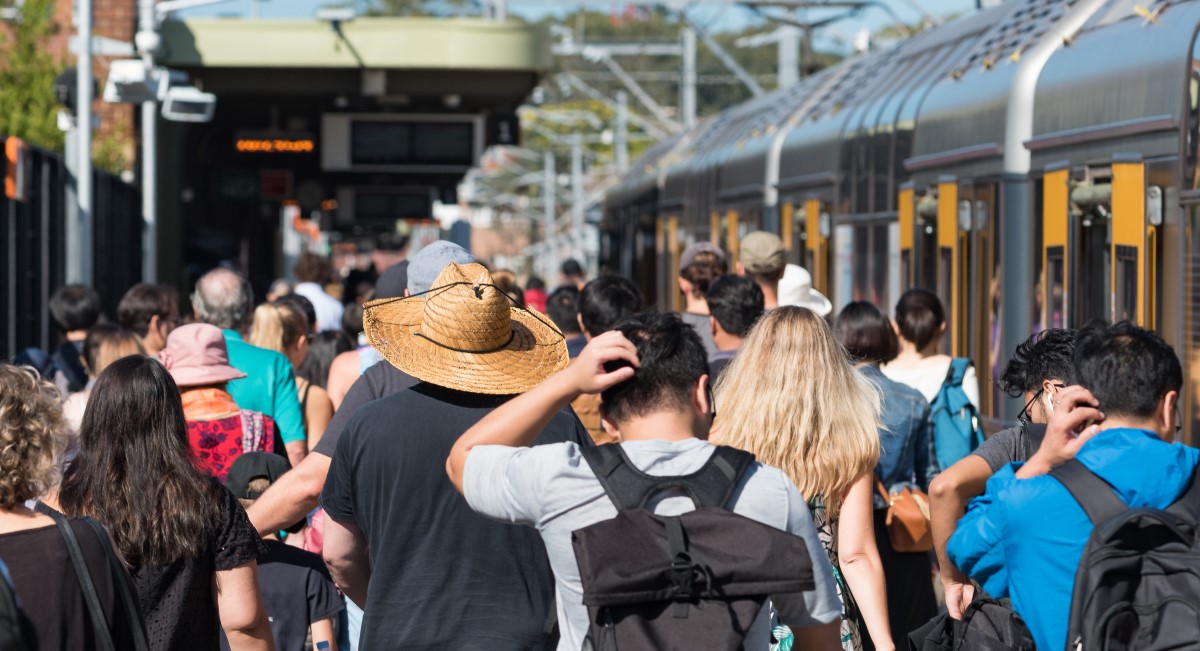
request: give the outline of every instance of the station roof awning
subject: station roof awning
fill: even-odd
[[[472,18],[442,19],[361,17],[337,24],[315,19],[283,20],[199,19],[165,22],[161,28],[165,63],[170,66],[213,68],[300,68],[513,71],[545,72],[551,65],[550,37],[544,28],[513,21],[501,22]]]

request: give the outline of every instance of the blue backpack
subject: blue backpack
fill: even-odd
[[[973,362],[966,358],[953,358],[946,379],[931,403],[930,418],[932,425],[932,442],[935,460],[939,471],[949,467],[975,450],[985,440],[979,422],[977,409],[969,400],[962,387],[963,378]]]

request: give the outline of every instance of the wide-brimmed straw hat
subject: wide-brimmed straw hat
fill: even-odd
[[[536,311],[513,307],[512,301],[495,287],[486,268],[479,264],[450,264],[444,268],[429,291],[421,295],[367,302],[364,311],[364,328],[371,344],[385,359],[402,371],[420,380],[451,389],[482,394],[509,395],[527,391],[566,366],[569,360],[564,337],[548,318]]]

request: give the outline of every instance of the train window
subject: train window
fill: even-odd
[[[870,294],[865,298],[877,306],[886,308],[888,295],[888,279],[891,274],[894,278],[894,272],[891,272],[889,262],[890,245],[889,236],[889,224],[881,223],[870,227],[872,240],[871,247],[871,277]]]
[[[903,260],[899,251],[900,227],[899,222],[890,222],[887,227],[887,248],[889,255],[886,274],[888,282],[887,293],[882,302],[878,305],[885,314],[889,312],[890,307],[899,299],[902,285],[902,269],[906,269],[911,251],[904,251]]]
[[[1114,299],[1112,321],[1137,320],[1138,251],[1136,247],[1125,245],[1117,245],[1114,266],[1115,276]]]
[[[1043,326],[1047,328],[1062,328],[1066,326],[1066,288],[1064,283],[1065,279],[1065,251],[1063,246],[1055,246],[1046,248],[1046,265],[1044,282],[1048,284],[1047,300],[1044,306],[1045,312],[1042,321]]]

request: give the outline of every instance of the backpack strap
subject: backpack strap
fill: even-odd
[[[75,573],[79,582],[96,636],[97,645],[104,651],[115,651],[113,640],[96,589],[74,533],[66,517],[61,514],[56,514],[51,516],[54,520],[63,538],[73,565]]]
[[[1083,509],[1093,524],[1097,525],[1123,512],[1127,511],[1129,507],[1115,495],[1111,485],[1088,469],[1076,459],[1072,459],[1052,469],[1049,474],[1066,488]]]
[[[1200,464],[1193,472],[1192,477],[1184,493],[1170,506],[1165,510],[1183,516],[1190,522],[1200,521]]]
[[[687,475],[659,477],[644,473],[632,464],[619,443],[580,448],[581,452],[609,497],[619,510],[642,509],[655,494],[672,488],[684,491],[698,508],[706,506],[726,507],[742,477],[753,462],[755,457],[747,452],[719,445],[705,464],[695,472]]]
[[[134,590],[128,572],[114,549],[108,531],[96,520],[86,516],[84,519],[94,530],[106,554],[117,589],[118,597],[121,601],[128,623],[135,651],[148,651],[149,647],[138,603],[134,595]]]
[[[967,370],[974,364],[970,358],[956,357],[951,360],[944,383],[953,386],[961,386]]]

